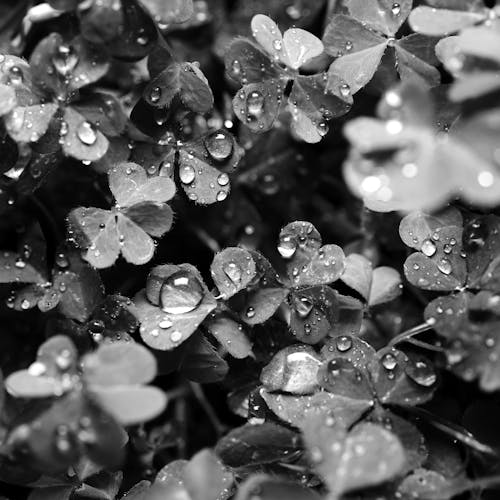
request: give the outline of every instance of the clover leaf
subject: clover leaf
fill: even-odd
[[[127,261],[139,265],[148,262],[154,254],[155,244],[150,236],[159,237],[169,230],[173,220],[173,215],[170,208],[165,202],[171,199],[175,192],[175,185],[170,178],[162,176],[148,177],[143,168],[133,163],[123,163],[111,169],[108,176],[110,187],[117,203],[113,211],[96,208],[78,208],[72,211],[68,218],[68,225],[78,243],[85,250],[84,257],[93,266],[100,268],[112,265],[121,253]]]
[[[487,23],[490,18],[490,14],[494,16],[497,11],[498,7],[490,9],[487,8],[479,2],[470,2],[465,5],[458,2],[454,2],[450,4],[438,5],[437,8],[426,6],[417,6],[411,13],[409,17],[409,22],[411,27],[414,31],[432,36],[439,36],[448,35],[469,27],[479,24]]]
[[[465,199],[482,206],[491,206],[498,202],[500,180],[490,154],[495,126],[490,115],[496,115],[496,111],[486,113],[478,119],[484,132],[480,134],[472,133],[466,120],[453,126],[445,141],[440,134],[436,134],[433,123],[427,121],[426,125],[408,118],[409,114],[401,94],[407,95],[406,89],[413,89],[414,94],[420,95],[419,101],[429,101],[430,97],[414,83],[407,83],[393,91],[389,91],[384,98],[392,110],[391,116],[381,120],[366,117],[351,120],[344,129],[344,133],[351,143],[351,152],[344,166],[344,177],[350,189],[363,198],[367,207],[375,211],[392,211],[431,210],[439,208],[446,200],[457,194]],[[477,153],[476,135],[482,138],[486,152]],[[416,197],[409,194],[419,192]],[[449,170],[453,164],[453,173]]]
[[[138,317],[141,324],[140,331],[141,336],[148,345],[159,350],[172,350],[191,336],[206,317],[217,306],[214,297],[210,294],[199,273],[194,267],[187,264],[183,264],[179,266],[170,265],[156,266],[149,275],[146,290],[139,293],[134,300],[137,310]]]
[[[315,468],[327,485],[332,498],[339,498],[343,493],[369,486],[377,485],[395,477],[401,470],[405,461],[405,452],[398,438],[389,431],[378,425],[369,423],[359,424],[349,431],[341,427],[329,425],[323,415],[311,415],[304,424],[304,439]]]
[[[337,14],[332,17],[325,31],[323,39],[326,51],[337,58],[330,66],[329,77],[339,77],[344,81],[346,94],[355,93],[362,88],[370,81],[381,64],[382,59],[388,48],[392,49],[387,56],[394,60],[401,79],[416,79],[430,86],[436,85],[440,79],[439,73],[435,67],[437,63],[433,50],[436,40],[417,34],[405,36],[400,39],[394,38],[410,12],[412,1],[397,3],[386,1],[378,5],[366,4],[356,0],[351,0],[346,4],[350,15]],[[329,80],[328,87],[333,84]]]
[[[225,57],[227,74],[242,85],[233,100],[233,106],[236,116],[254,132],[262,132],[270,129],[279,115],[287,86],[292,83],[290,92],[286,94],[292,118],[292,129],[299,137],[307,142],[319,142],[328,131],[327,120],[345,114],[349,109],[353,98],[349,95],[343,95],[340,88],[328,88],[326,74],[306,76],[299,75],[298,71],[307,61],[323,53],[323,45],[320,40],[306,31],[298,28],[291,28],[282,35],[276,24],[268,16],[258,15],[252,19],[252,32],[260,47],[245,38],[234,41]]]

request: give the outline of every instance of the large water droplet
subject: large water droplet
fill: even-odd
[[[346,352],[350,350],[352,346],[352,341],[350,337],[346,336],[341,336],[336,339],[336,347],[339,352]]]
[[[396,368],[397,364],[397,360],[395,356],[391,353],[387,353],[385,354],[384,354],[381,361],[384,368],[388,370],[393,370]]]
[[[97,139],[97,135],[91,123],[84,120],[78,127],[76,133],[79,140],[84,144],[90,146],[96,143]]]
[[[221,130],[207,136],[204,141],[205,146],[208,152],[213,159],[217,161],[222,161],[226,160],[231,156],[233,149],[233,142],[231,136],[225,131]]]
[[[194,181],[196,174],[194,168],[190,165],[183,165],[179,170],[179,177],[182,183],[186,184],[190,184]]]
[[[23,73],[21,69],[17,66],[14,65],[9,69],[8,74],[9,82],[14,85],[22,84],[23,80]]]
[[[405,371],[408,376],[419,385],[426,387],[430,387],[436,382],[437,378],[436,374],[432,366],[427,362],[423,360],[419,360],[414,363],[409,363],[405,370]]]
[[[440,259],[437,265],[439,271],[446,275],[447,275],[451,274],[452,270],[452,266],[450,261],[445,258],[441,258],[443,259]]]
[[[297,313],[299,317],[304,318],[308,317],[311,312],[313,308],[313,304],[308,298],[304,297],[294,297],[294,308]]]
[[[58,48],[52,59],[52,63],[56,70],[61,76],[65,77],[71,73],[74,69],[78,63],[79,59],[72,46],[62,45],[58,47]]]
[[[401,7],[399,3],[393,3],[391,9],[392,14],[395,16],[399,16],[401,12]]]
[[[242,276],[242,271],[239,265],[233,262],[224,263],[223,270],[226,275],[234,285],[239,286],[241,282]]]
[[[261,92],[257,91],[253,91],[248,94],[246,102],[247,111],[249,115],[257,118],[261,116],[263,112],[264,108],[264,97]]]
[[[432,256],[436,253],[437,249],[435,244],[432,240],[428,239],[427,239],[423,241],[421,248],[421,252],[428,257]]]
[[[297,247],[295,242],[292,238],[288,236],[284,236],[284,237],[280,239],[278,246],[278,251],[282,257],[286,259],[290,259],[295,254]]]
[[[160,300],[162,309],[166,312],[172,314],[184,314],[192,311],[197,308],[203,299],[204,294],[202,286],[198,279],[185,270],[180,270],[166,279],[162,287]]]

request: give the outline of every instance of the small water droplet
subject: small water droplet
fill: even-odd
[[[52,63],[54,67],[59,74],[64,77],[68,76],[74,69],[78,63],[79,59],[78,55],[71,46],[65,45],[60,45],[57,50],[52,59]]]
[[[399,16],[401,12],[401,5],[398,3],[393,3],[391,9],[392,14],[395,16]]]
[[[297,248],[296,244],[294,240],[288,236],[285,236],[280,239],[278,246],[278,251],[282,257],[286,259],[290,259],[296,252]]]
[[[234,285],[238,286],[241,284],[242,276],[242,271],[239,265],[234,262],[228,262],[223,265],[223,270],[226,275]]]
[[[336,347],[339,352],[346,352],[350,350],[352,346],[352,341],[350,337],[346,336],[341,336],[336,339]]]
[[[308,317],[311,312],[313,308],[313,303],[306,297],[294,297],[293,305],[295,310],[300,318],[304,318]]]
[[[97,139],[97,135],[91,123],[87,121],[83,121],[78,127],[76,133],[78,138],[82,143],[86,145],[91,146],[96,143]]]
[[[160,87],[153,87],[150,92],[149,98],[152,103],[156,103],[160,101],[162,93],[162,91]]]
[[[389,370],[393,370],[396,368],[397,364],[397,360],[395,356],[391,353],[387,353],[383,355],[382,360],[382,364],[385,369]]]
[[[183,165],[179,170],[179,177],[180,179],[183,184],[190,184],[194,181],[196,176],[195,169],[190,165]]]
[[[439,271],[446,275],[447,275],[451,274],[452,270],[452,266],[450,261],[445,258],[441,258],[443,259],[440,259],[437,265]]]
[[[211,134],[204,139],[204,143],[207,150],[209,154],[214,160],[219,161],[224,161],[228,159],[231,155],[233,150],[233,141],[231,136],[226,132],[221,130]]]
[[[264,97],[261,92],[257,91],[253,91],[248,94],[246,102],[246,106],[248,114],[252,117],[258,118],[262,115],[264,108]]]

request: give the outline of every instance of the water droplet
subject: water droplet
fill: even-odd
[[[47,369],[46,365],[42,362],[36,361],[29,366],[28,371],[30,375],[35,376],[39,376],[44,375]]]
[[[452,270],[452,266],[450,261],[445,258],[441,258],[443,259],[440,259],[437,265],[439,271],[446,275],[447,275],[451,274]]]
[[[300,318],[304,318],[308,317],[311,312],[313,308],[313,304],[308,298],[304,297],[294,297],[293,305],[295,310]]]
[[[397,364],[397,360],[395,356],[391,353],[387,353],[385,354],[384,354],[381,361],[384,368],[388,370],[393,370],[396,368]]]
[[[233,262],[228,262],[223,265],[223,270],[226,275],[234,285],[239,286],[241,283],[242,275],[242,271],[239,265]]]
[[[9,69],[8,74],[9,82],[14,85],[22,84],[23,80],[23,73],[21,69],[17,66],[13,66]]]
[[[249,318],[253,318],[255,315],[255,309],[252,307],[248,307],[246,311],[246,316]]]
[[[233,141],[231,136],[226,132],[222,130],[212,133],[204,139],[204,143],[207,150],[210,155],[214,160],[219,161],[224,161],[228,159],[231,155],[233,150]]]
[[[93,334],[91,335],[101,334],[104,332],[105,328],[105,323],[101,320],[97,319],[93,319],[89,324],[88,327],[89,333]]]
[[[159,328],[163,329],[167,329],[171,327],[173,324],[172,320],[170,318],[166,317],[165,317],[158,323]]]
[[[71,351],[67,349],[63,349],[56,357],[55,361],[56,365],[60,370],[65,371],[70,367],[73,361],[73,357]]]
[[[353,47],[353,43],[349,40],[345,42],[345,49],[347,52],[351,51]]]
[[[282,41],[278,39],[276,39],[271,43],[273,44],[273,48],[277,51],[281,51],[282,47]]]
[[[222,190],[218,192],[216,196],[216,200],[219,202],[224,201],[227,197],[227,191],[224,191]]]
[[[79,59],[77,54],[71,46],[62,45],[58,47],[56,54],[52,57],[52,63],[56,70],[61,76],[65,77],[69,75],[74,69],[78,63]]]
[[[399,3],[393,3],[391,9],[392,14],[395,16],[399,16],[401,12],[401,7]]]
[[[427,239],[423,241],[421,248],[421,252],[428,257],[432,256],[436,253],[437,249],[435,244],[432,240],[428,239]]]
[[[97,139],[97,135],[91,123],[84,120],[78,127],[76,133],[79,140],[84,144],[90,146],[96,143]]]
[[[151,102],[154,103],[155,103],[159,102],[162,94],[162,91],[160,87],[153,87],[151,90],[149,97]]]
[[[190,184],[194,181],[196,176],[195,169],[190,165],[183,165],[179,170],[179,177],[182,183],[186,184]]]
[[[341,336],[336,339],[336,347],[339,352],[346,352],[350,350],[352,346],[352,341],[350,337],[346,336]]]
[[[295,253],[297,248],[296,244],[294,240],[288,236],[285,236],[280,239],[278,247],[278,251],[282,257],[286,259],[290,259]]]
[[[423,360],[419,360],[414,363],[409,363],[405,370],[405,371],[408,376],[419,385],[426,387],[429,387],[435,384],[437,377],[435,372],[430,364]]]
[[[17,258],[15,263],[15,267],[19,269],[24,269],[26,267],[26,263],[21,257]]]
[[[248,94],[246,102],[246,106],[248,114],[253,117],[257,118],[261,116],[263,112],[264,108],[264,97],[261,92],[257,91],[253,91]]]
[[[340,85],[340,92],[342,96],[346,97],[350,95],[351,91],[350,87],[347,83],[343,83],[345,84]]]
[[[202,286],[197,278],[184,269],[176,272],[166,279],[161,289],[161,306],[164,311],[171,314],[184,314],[192,311],[197,308],[203,299],[204,294]]]
[[[180,331],[174,330],[170,335],[170,340],[175,343],[176,343],[180,342],[182,338],[182,334]]]
[[[220,186],[224,186],[228,185],[229,181],[229,177],[226,173],[222,173],[218,176],[217,181],[217,182]]]

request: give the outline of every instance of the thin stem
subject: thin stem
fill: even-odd
[[[490,446],[479,441],[467,430],[449,421],[422,408],[412,407],[405,407],[404,410],[414,415],[418,418],[421,418],[437,429],[457,440],[461,442],[470,448],[482,453],[493,456],[498,457],[498,452]]]
[[[404,341],[406,342],[421,348],[424,349],[440,353],[444,353],[446,351],[442,347],[434,345],[421,341],[411,338],[409,338]]]
[[[399,334],[392,339],[388,344],[389,348],[393,347],[399,343],[405,341],[410,338],[414,336],[432,329],[432,325],[428,323],[423,323],[416,326]]]
[[[206,396],[201,385],[194,382],[190,382],[190,386],[193,394],[204,411],[209,419],[215,431],[216,431],[217,437],[221,437],[225,433],[227,429],[225,425],[220,421],[216,413],[211,404],[206,397]]]

